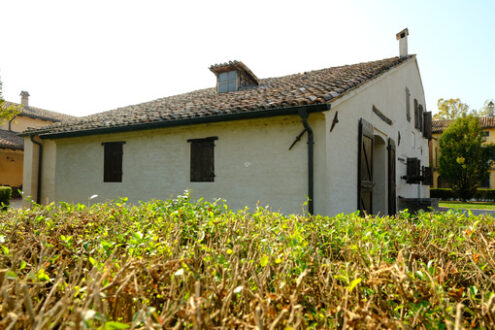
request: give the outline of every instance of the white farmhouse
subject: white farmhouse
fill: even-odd
[[[97,194],[100,201],[126,196],[132,201],[169,198],[190,189],[194,198],[224,198],[232,208],[254,207],[258,204],[286,213],[302,213],[305,209],[311,213],[330,215],[361,210],[371,214],[395,214],[400,198],[423,198],[429,196],[429,187],[424,183],[428,172],[428,138],[431,134],[431,113],[424,112],[425,99],[416,56],[407,54],[407,28],[396,35],[400,45],[400,57],[295,74],[277,78],[260,79],[242,62],[235,61],[210,67],[217,79],[216,87],[196,91],[117,109],[24,132],[24,193],[43,203],[54,201],[87,202],[90,195]]]

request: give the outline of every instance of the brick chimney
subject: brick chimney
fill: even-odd
[[[29,98],[30,94],[26,91],[21,91],[20,95],[21,97],[21,104],[24,106],[29,106]]]
[[[396,34],[396,39],[399,40],[399,49],[400,57],[403,58],[407,58],[408,56],[408,50],[407,37],[409,34],[408,30],[406,27],[405,29]]]

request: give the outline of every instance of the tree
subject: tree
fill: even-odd
[[[495,100],[493,100],[487,99],[487,101],[486,99],[482,108],[478,110],[474,110],[473,112],[478,116],[482,117],[483,116],[494,116],[494,112],[493,105],[495,102]],[[490,109],[490,104],[493,107],[491,108]]]
[[[2,96],[2,83],[0,79],[0,124],[1,124],[5,121],[11,120],[13,118],[18,114],[20,113],[19,107],[6,103]]]
[[[439,141],[441,155],[439,159],[439,174],[448,181],[452,188],[455,195],[464,201],[472,198],[483,179],[488,173],[490,166],[490,154],[493,149],[493,145],[483,145],[485,142],[485,137],[481,134],[481,130],[478,117],[471,115],[464,115],[453,122],[443,133]]]
[[[455,99],[446,99],[440,98],[437,103],[438,109],[439,111],[433,117],[434,120],[445,119],[449,119],[453,120],[469,113],[469,106],[466,104],[461,102],[459,98]]]

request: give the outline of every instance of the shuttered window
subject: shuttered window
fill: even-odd
[[[392,216],[396,214],[397,209],[396,208],[396,150],[395,143],[390,137],[388,140],[388,200],[388,214]]]
[[[104,147],[104,182],[122,182],[122,171],[123,149],[123,144],[126,142],[108,142],[106,143],[102,143]]]
[[[430,112],[424,112],[423,117],[424,118],[423,123],[423,135],[426,139],[431,140],[432,138],[432,113]]]
[[[406,118],[409,123],[411,119],[410,108],[410,92],[408,88],[407,87],[405,91],[406,93]]]
[[[407,158],[407,174],[406,179],[407,177],[407,183],[416,183],[420,182],[421,177],[421,173],[420,160],[417,158]]]
[[[358,196],[358,208],[363,216],[366,214],[372,214],[372,195],[374,182],[373,181],[373,158],[374,136],[374,129],[372,124],[361,118],[359,122],[358,149],[358,184],[357,188]]]
[[[423,116],[424,112],[423,107],[421,104],[418,107],[418,112],[419,128],[419,129],[422,133],[424,129],[423,122]]]
[[[215,177],[214,166],[214,141],[217,140],[217,137],[209,137],[202,139],[191,139],[187,141],[191,144],[190,153],[190,182],[213,182]]]
[[[418,129],[420,128],[419,124],[419,120],[418,116],[419,112],[418,102],[417,99],[414,99],[414,127]]]

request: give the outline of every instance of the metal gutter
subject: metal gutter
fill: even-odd
[[[297,114],[301,111],[308,113],[326,111],[330,109],[330,104],[322,103],[324,104],[317,104],[297,106],[279,108],[270,110],[255,111],[205,117],[199,117],[175,120],[165,120],[147,123],[139,123],[119,126],[105,127],[75,131],[65,132],[44,133],[39,131],[27,132],[18,135],[23,136],[38,135],[43,139],[50,139],[85,136],[93,135],[135,131],[171,127],[210,123],[270,117]]]
[[[41,187],[42,181],[41,183],[42,173],[42,154],[43,152],[42,143],[38,142],[34,140],[34,136],[30,136],[31,141],[39,147],[38,167],[38,173],[37,190],[36,203],[40,205],[41,198],[40,193],[41,195]]]
[[[302,120],[303,125],[308,134],[308,149],[307,147],[308,153],[307,159],[308,175],[308,211],[310,215],[314,215],[314,136],[313,131],[307,120],[309,115],[306,109],[299,109],[298,113]],[[330,103],[329,106],[330,109]]]

